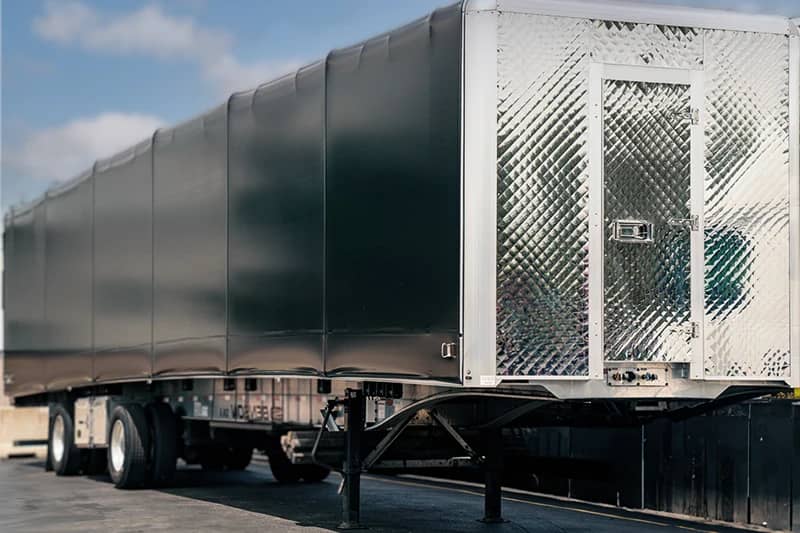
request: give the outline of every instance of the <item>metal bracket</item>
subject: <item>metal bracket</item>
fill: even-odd
[[[434,409],[430,411],[432,417],[464,450],[473,460],[480,463],[485,459],[476,452],[468,444],[439,412]]]
[[[368,455],[362,463],[363,470],[369,470],[381,457],[391,445],[396,440],[411,421],[416,413],[409,413],[394,426],[392,428]]]
[[[690,218],[680,219],[682,218],[672,218],[668,219],[667,224],[673,227],[684,227],[689,229],[692,231],[699,231],[699,215],[691,215]]]
[[[323,422],[316,436],[311,454],[312,463],[317,464],[324,464],[317,461],[316,457],[318,449],[323,433],[326,429],[329,431],[340,431],[340,429],[333,419],[332,416],[336,406],[342,402],[337,398],[328,401],[326,407],[322,409],[323,418]]]
[[[393,444],[414,418],[416,412],[407,414],[403,419],[398,421],[362,462],[362,470],[366,471],[375,466],[386,451]],[[429,411],[431,418],[449,434],[469,456],[469,460],[473,463],[480,463],[484,460],[483,456],[479,455],[461,436],[443,416],[435,410]],[[429,466],[455,466],[464,462],[463,458],[452,458],[443,460],[429,460]],[[397,466],[410,464],[408,460],[391,462],[381,461],[380,466],[386,466],[390,464]],[[420,461],[416,466],[422,466],[426,462]]]

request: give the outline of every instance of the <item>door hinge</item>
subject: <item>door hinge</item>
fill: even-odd
[[[700,112],[698,108],[692,108],[690,112],[690,121],[691,125],[699,125],[700,123]]]
[[[689,229],[692,231],[699,231],[699,215],[691,215],[690,217],[685,219],[677,218],[672,218],[668,219],[667,224],[674,227],[684,227]]]
[[[693,322],[683,323],[679,325],[675,325],[669,328],[671,332],[681,336],[682,337],[687,340],[695,339],[699,338],[700,334],[700,326],[698,322],[691,321]]]

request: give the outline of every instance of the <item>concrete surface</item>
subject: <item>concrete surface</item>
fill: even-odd
[[[106,477],[58,477],[44,471],[40,460],[0,460],[0,531],[30,532],[185,531],[288,532],[301,531],[333,531],[338,523],[340,500],[336,493],[339,477],[335,474],[321,484],[279,486],[270,475],[266,464],[254,464],[244,473],[207,473],[197,469],[181,468],[175,487],[158,490],[122,491],[114,489]],[[742,531],[711,524],[705,524],[508,492],[503,502],[505,515],[511,522],[488,525],[475,520],[481,516],[483,501],[480,489],[463,485],[417,479],[364,476],[362,519],[371,532],[518,532],[522,531],[571,533],[584,532],[608,533],[713,531],[722,532]]]

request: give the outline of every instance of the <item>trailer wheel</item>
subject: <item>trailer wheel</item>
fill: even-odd
[[[107,459],[109,474],[116,487],[122,489],[142,488],[148,479],[147,458],[147,452],[149,448],[149,432],[144,409],[138,404],[118,405],[113,411],[110,418]]]
[[[52,430],[53,422],[52,417],[48,417],[48,425],[47,446],[44,467],[45,471],[49,472],[53,471],[52,454]]]
[[[168,484],[174,479],[177,459],[177,423],[176,418],[170,407],[163,403],[154,403],[147,406],[147,416],[150,423],[152,444],[150,452],[150,469],[151,479],[154,484],[161,486]]]
[[[295,483],[299,481],[301,477],[301,471],[299,465],[292,464],[288,458],[282,450],[269,450],[267,453],[269,460],[270,469],[273,476],[279,483]]]
[[[299,465],[301,477],[305,483],[316,483],[320,482],[328,477],[330,473],[330,469],[320,465],[314,464],[310,464],[306,465]]]
[[[60,476],[73,475],[79,472],[81,465],[81,452],[74,444],[74,424],[72,416],[63,405],[56,405],[53,410],[53,415],[50,425],[48,449],[48,453],[52,467],[56,474]]]
[[[231,447],[226,450],[225,457],[225,466],[228,470],[237,471],[245,470],[249,465],[252,459],[253,452],[253,448],[239,447]]]

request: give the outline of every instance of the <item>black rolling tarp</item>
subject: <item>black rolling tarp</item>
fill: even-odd
[[[5,349],[4,373],[6,377],[6,391],[20,395],[45,391],[47,382],[46,375],[45,317],[45,256],[44,252],[45,202],[42,201],[17,212],[12,211],[6,219],[4,238],[4,289]]]
[[[159,130],[154,137],[153,158],[153,296],[153,373],[157,375],[200,373],[223,373],[226,368],[226,337],[227,163],[227,107],[220,106],[208,113],[171,129]]]
[[[326,371],[333,375],[400,375],[456,380],[459,372],[458,360],[444,360],[439,356],[442,342],[457,342],[459,325],[460,97],[461,14],[456,6],[359,45],[332,53],[328,60],[326,116],[327,151],[326,196],[327,230],[327,293],[326,305],[328,336]]]
[[[49,193],[45,206],[46,225],[44,246],[45,254],[45,312],[43,342],[47,349],[46,364],[47,388],[55,389],[90,383],[92,379],[92,218],[93,181],[88,179],[82,179],[60,190]]]
[[[324,63],[318,63],[256,90],[235,95],[230,99],[229,162],[229,344],[228,368],[232,373],[291,372],[300,374],[321,373],[324,369],[323,353],[324,149]]]
[[[141,378],[151,374],[152,310],[152,147],[148,140],[107,160],[98,162],[95,168],[94,235],[94,377],[100,381]]]

